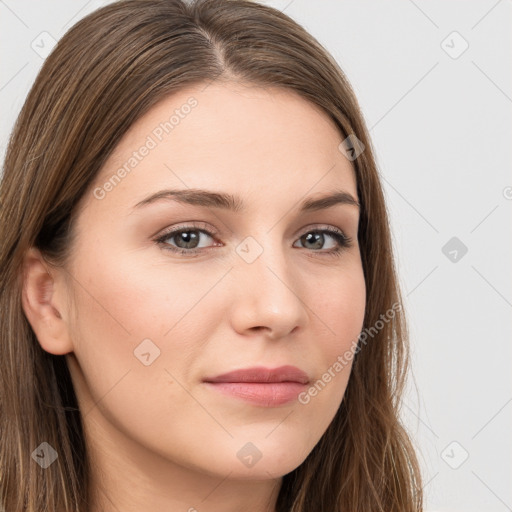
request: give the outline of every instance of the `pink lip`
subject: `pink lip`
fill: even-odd
[[[261,367],[256,367],[232,371],[221,375],[204,379],[205,383],[219,392],[240,398],[258,405],[269,407],[285,404],[296,399],[299,393],[305,389],[309,379],[306,373],[296,367],[287,365],[272,369]]]

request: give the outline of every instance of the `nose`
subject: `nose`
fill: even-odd
[[[233,328],[240,334],[263,334],[268,338],[273,340],[286,337],[304,327],[307,323],[309,317],[304,295],[307,277],[290,265],[283,247],[274,241],[262,245],[263,251],[253,262],[242,257],[235,259],[235,267],[232,272],[233,286],[233,308],[231,318]]]

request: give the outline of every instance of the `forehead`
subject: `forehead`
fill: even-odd
[[[202,84],[185,89],[164,98],[134,124],[122,138],[96,178],[94,186],[109,188],[101,205],[113,208],[132,206],[150,193],[165,188],[204,188],[253,197],[265,195],[268,203],[272,198],[289,196],[298,199],[306,194],[342,188],[356,196],[356,181],[352,165],[338,149],[342,137],[333,120],[317,106],[290,90],[258,87],[231,83]]]

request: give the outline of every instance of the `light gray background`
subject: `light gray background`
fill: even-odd
[[[390,210],[397,262],[409,316],[413,356],[413,375],[403,409],[404,419],[418,446],[425,479],[426,511],[501,512],[512,509],[511,472],[512,439],[511,334],[512,281],[511,276],[511,212],[512,208],[511,143],[512,70],[511,63],[511,1],[411,1],[275,0],[264,2],[282,10],[306,27],[338,60],[355,89],[372,136]],[[3,158],[9,132],[43,60],[44,51],[81,17],[109,2],[80,0],[27,1],[0,0],[1,46],[0,104],[1,112],[0,151]],[[456,245],[442,249],[452,237],[457,237]],[[465,255],[460,251],[461,242],[469,249]]]

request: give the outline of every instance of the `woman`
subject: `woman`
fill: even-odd
[[[60,41],[45,62],[20,113],[8,147],[0,191],[2,240],[1,255],[1,505],[8,511],[294,511],[421,511],[421,480],[414,449],[397,415],[407,368],[407,331],[394,264],[386,208],[368,133],[351,87],[332,56],[297,23],[273,8],[242,0],[124,0],[100,9],[78,22]]]

